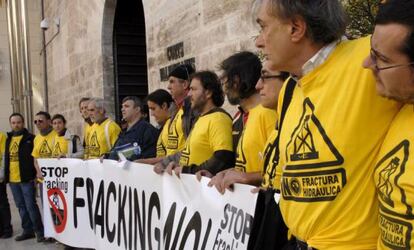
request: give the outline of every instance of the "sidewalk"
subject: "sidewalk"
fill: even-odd
[[[15,242],[14,238],[22,233],[21,222],[17,207],[14,202],[10,189],[8,187],[8,198],[10,205],[12,216],[12,223],[14,231],[13,237],[8,239],[0,239],[0,249],[17,250],[29,249],[32,250],[61,250],[65,248],[61,244],[51,243],[37,243],[35,238],[19,242]],[[38,199],[38,205],[40,209],[42,209],[40,199]]]

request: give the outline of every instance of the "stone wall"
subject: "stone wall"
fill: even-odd
[[[164,0],[160,1],[144,1],[144,6],[146,22],[148,67],[149,89],[150,92],[158,88],[166,88],[167,82],[161,80],[159,69],[194,57],[197,70],[204,69],[208,69],[217,71],[218,65],[221,61],[235,52],[243,50],[256,51],[254,44],[253,37],[258,34],[258,30],[254,23],[251,11],[252,0],[183,0],[179,1]],[[184,56],[173,60],[168,60],[167,52],[167,48],[183,41],[184,52]],[[225,108],[231,112],[235,110],[225,103]]]
[[[46,41],[50,40],[58,29],[52,24],[55,18],[60,18],[60,32],[47,48],[47,69],[49,93],[49,106],[51,115],[58,112],[67,117],[68,127],[76,133],[80,133],[82,123],[77,104],[79,99],[84,96],[104,97],[111,115],[114,110],[114,82],[112,44],[112,35],[115,10],[117,0],[45,0],[45,16],[49,21],[50,27],[46,32]],[[252,37],[258,33],[250,14],[251,0],[158,0],[156,1],[143,1],[146,23],[147,52],[148,62],[148,83],[150,92],[158,88],[166,88],[166,81],[161,81],[160,70],[174,64],[190,58],[194,58],[197,69],[208,69],[217,70],[218,63],[226,57],[237,51],[244,50],[255,50]],[[168,59],[167,48],[181,42],[183,43],[184,54],[181,58]]]
[[[29,23],[28,25],[29,29],[29,45],[31,61],[32,84],[33,90],[33,110],[36,111],[43,109],[43,103],[44,99],[43,92],[43,73],[42,59],[40,52],[42,47],[41,42],[41,30],[39,26],[41,13],[40,10],[40,0],[27,0],[27,7],[29,18],[28,17]],[[8,121],[8,118],[12,111],[11,99],[12,95],[11,91],[10,64],[10,60],[8,40],[8,36],[6,4],[4,2],[0,7],[0,131],[9,131],[10,129]]]
[[[81,126],[82,122],[78,107],[78,102],[80,98],[85,96],[92,97],[106,97],[107,103],[113,103],[113,93],[110,91],[104,91],[102,57],[102,25],[104,5],[104,0],[45,0],[45,16],[52,25],[54,19],[60,19],[60,32],[52,42],[47,46],[47,68],[49,92],[49,105],[51,114],[61,113],[68,119],[68,127],[79,135],[81,132]],[[49,41],[53,35],[57,33],[57,26],[49,25],[51,26],[46,33],[46,41]],[[108,105],[109,113],[113,113],[113,105]]]

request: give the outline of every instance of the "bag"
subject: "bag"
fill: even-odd
[[[288,229],[284,221],[278,204],[275,200],[275,195],[278,195],[278,191],[272,188],[265,190],[260,190],[258,194],[253,224],[250,233],[248,245],[248,250],[282,249],[287,242],[288,244]],[[282,109],[280,119],[278,126],[279,131],[281,131],[282,126],[286,111],[290,103],[296,83],[296,81],[290,78],[287,83],[283,100],[282,101]],[[275,156],[276,158],[274,161],[278,162],[279,158],[279,134],[273,144],[276,150]],[[275,167],[279,164],[272,164]]]

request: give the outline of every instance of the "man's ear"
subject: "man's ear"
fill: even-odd
[[[168,104],[164,102],[161,106],[161,109],[168,110]]]
[[[189,90],[190,88],[190,81],[189,80],[185,80],[183,83],[184,85],[184,89]]]
[[[298,16],[296,16],[290,20],[290,33],[291,41],[294,42],[298,42],[303,39],[306,35],[307,29],[307,25],[305,21],[302,17]]]

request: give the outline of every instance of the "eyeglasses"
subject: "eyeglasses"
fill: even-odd
[[[377,61],[378,63],[378,57],[373,49],[371,49],[370,52],[370,57],[372,61],[376,71],[379,71],[394,68],[400,67],[404,67],[414,65],[414,62],[411,62],[407,64],[400,64],[394,65],[383,67],[378,67]]]
[[[40,124],[44,122],[43,120],[34,120],[34,124]]]
[[[281,79],[283,76],[283,74],[280,74],[276,75],[261,75],[260,78],[262,82],[265,82],[265,80],[270,79]]]

